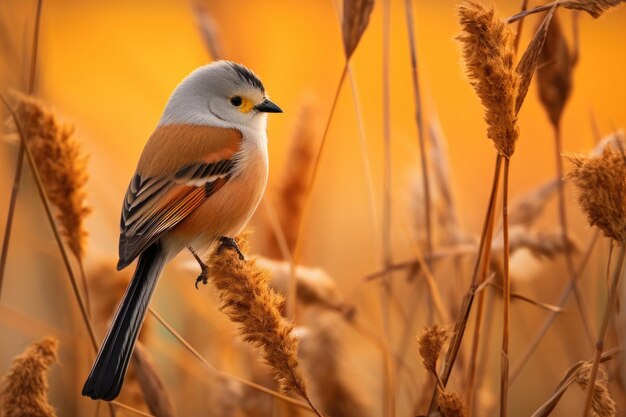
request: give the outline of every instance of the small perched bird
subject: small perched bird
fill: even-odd
[[[152,295],[164,265],[182,250],[188,249],[200,264],[201,273],[195,283],[206,283],[208,271],[197,254],[217,243],[235,250],[244,258],[232,237],[242,230],[258,206],[266,187],[268,172],[268,158],[266,129],[267,113],[281,113],[281,109],[268,99],[263,84],[255,74],[243,65],[227,61],[218,61],[195,70],[180,83],[170,97],[160,121],[145,146],[125,196],[121,216],[118,270],[124,269],[139,256],[135,272],[119,306],[82,391],[83,395],[96,399],[114,400],[120,392],[129,361]]]

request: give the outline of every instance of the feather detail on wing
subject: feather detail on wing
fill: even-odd
[[[227,182],[232,173],[234,163],[230,158],[210,163],[194,163],[183,167],[170,176],[158,178],[154,177],[143,178],[137,174],[132,179],[125,197],[122,211],[120,227],[119,258],[118,269],[122,269],[133,261],[142,251],[159,238],[161,234],[175,226],[197,208]]]

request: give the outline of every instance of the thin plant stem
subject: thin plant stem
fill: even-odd
[[[484,306],[485,291],[481,291],[478,296],[476,319],[468,369],[466,400],[468,416],[472,415],[472,407],[474,396],[474,387],[476,379],[478,350],[479,348],[480,336]],[[486,281],[489,269],[491,250],[485,252],[480,271],[480,284]],[[486,239],[487,239],[485,247],[490,249],[493,235],[493,231],[495,220],[495,215],[490,218]]]
[[[612,313],[614,307],[618,296],[618,286],[622,272],[624,261],[626,254],[626,245],[620,242],[620,249],[616,265],[614,271],[611,285],[600,328],[595,346],[595,353],[587,386],[585,405],[583,413],[583,417],[587,417],[590,412],[598,369],[603,351],[605,339]]]
[[[430,183],[423,124],[422,107],[419,78],[418,63],[414,30],[414,21],[413,10],[411,6],[411,0],[405,0],[404,3],[407,29],[409,41],[412,73],[412,81],[415,111],[415,118],[418,134],[418,139],[420,150],[422,185],[424,193],[424,218],[426,230],[426,244],[427,254],[432,253],[433,249],[431,209],[431,200]]]
[[[117,407],[134,414],[147,417],[155,417],[155,416],[151,414],[137,409],[120,402],[115,400],[109,402],[109,404],[111,404]],[[99,403],[98,401],[97,406],[99,406],[100,402]]]
[[[0,94],[0,99],[4,104],[11,114],[18,131],[21,142],[24,147],[26,156],[32,171],[40,198],[43,204],[45,212],[61,254],[64,264],[69,276],[70,281],[91,341],[94,349],[97,350],[97,344],[94,330],[91,324],[89,314],[85,302],[82,297],[69,257],[53,215],[51,206],[46,195],[42,180],[40,176],[34,159],[27,145],[25,133],[18,117],[14,110],[4,96]]]
[[[525,10],[514,15],[505,20],[508,24],[513,23],[530,15],[551,9],[554,6],[560,2],[558,0],[539,6],[529,10]]]
[[[503,180],[503,189],[502,196],[503,200],[502,215],[503,247],[503,330],[501,360],[501,378],[500,413],[500,417],[506,417],[508,413],[509,364],[510,321],[510,308],[511,290],[509,268],[509,252],[508,207],[508,194],[510,163],[510,157],[504,157]]]
[[[209,370],[221,376],[238,382],[256,390],[267,394],[275,398],[286,402],[305,410],[313,412],[313,410],[305,403],[289,397],[278,392],[240,377],[218,369],[208,361],[184,338],[153,308],[149,306],[148,310],[159,323],[184,347]]]
[[[21,181],[21,177],[23,169],[24,154],[25,152],[24,143],[20,141],[11,193],[10,197],[6,224],[0,256],[0,299],[1,299],[4,277],[8,255],[8,250],[10,242],[13,221],[15,213],[15,209]],[[31,56],[29,81],[27,90],[30,95],[34,92],[37,62],[38,56],[38,44],[41,22],[41,16],[43,0],[38,0],[34,28],[33,39]]]
[[[558,181],[558,212],[564,248],[566,249],[569,241],[569,232],[566,209],[565,190],[563,177],[564,173],[562,157],[563,150],[560,124],[554,125],[556,174]],[[594,332],[590,317],[583,294],[575,277],[576,269],[574,263],[572,251],[565,250],[565,258],[568,276],[572,284],[573,291],[585,332],[588,338],[590,345],[593,346],[593,336]]]
[[[386,271],[393,262],[391,245],[392,175],[390,95],[390,41],[391,7],[390,0],[383,0],[382,47],[382,106],[384,151],[383,164],[383,201],[382,224],[382,246],[384,267]],[[395,372],[395,364],[389,353],[384,359],[385,385],[383,403],[385,417],[395,417],[395,388],[394,384]],[[385,338],[387,344],[392,345],[392,338],[390,303],[393,291],[391,274],[389,271],[384,277],[382,282],[381,305]]]
[[[519,45],[521,38],[522,31],[523,27],[524,19],[520,19],[518,25],[517,24],[517,29],[514,40],[514,49],[516,53],[519,49]],[[521,13],[527,10],[528,4],[528,0],[522,0],[520,9],[520,13]]]
[[[330,112],[323,132],[318,153],[317,153],[313,167],[311,178],[305,195],[304,202],[298,225],[296,240],[294,245],[290,267],[290,277],[287,294],[286,307],[287,319],[295,319],[296,295],[296,291],[297,287],[295,273],[296,266],[299,262],[301,253],[302,240],[303,230],[311,200],[313,188],[318,175],[322,157],[331,123],[338,101],[343,84],[347,75],[348,67],[344,65],[335,93],[331,106]]]
[[[513,384],[537,348],[550,327],[559,314],[555,312],[551,312],[548,316],[527,347],[516,366],[512,370],[510,379],[510,383]],[[590,258],[596,243],[599,237],[599,231],[595,229],[594,233],[585,250],[576,272],[575,279],[578,280],[582,274]],[[573,291],[573,282],[569,281],[561,293],[556,304],[559,307],[563,307]]]
[[[492,217],[495,216],[496,200],[502,164],[502,157],[498,154],[495,162],[492,186],[486,214],[484,221],[475,263],[469,289],[464,298],[455,326],[451,342],[446,354],[444,369],[441,376],[444,386],[446,385],[459,352],[461,344],[467,324],[475,294],[479,284],[478,279],[479,267],[483,258],[485,251],[490,251],[490,247],[485,244],[492,239],[489,235],[493,233],[493,228],[488,227]],[[434,412],[437,407],[437,390],[435,389],[433,393],[428,413]]]

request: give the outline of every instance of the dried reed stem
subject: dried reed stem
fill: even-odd
[[[523,27],[524,19],[520,19],[518,23],[513,45],[514,47],[514,51],[517,52],[519,48],[519,44],[521,39],[522,31]],[[528,0],[522,0],[520,10],[521,8],[520,13],[522,13],[527,10],[528,4]]]
[[[296,406],[301,409],[306,411],[313,412],[309,406],[301,401],[292,398],[273,390],[240,377],[218,369],[207,360],[184,338],[153,308],[149,306],[149,311],[156,320],[187,350],[204,366],[210,371],[215,373],[219,376],[233,380],[260,392],[267,394],[275,398]]]
[[[0,299],[1,299],[5,269],[7,260],[13,221],[23,168],[24,153],[25,153],[24,143],[20,141],[15,170],[12,188],[7,215],[7,219],[4,233],[2,247],[0,254]],[[30,76],[27,91],[31,95],[34,91],[38,55],[38,44],[41,20],[41,15],[43,0],[38,0],[37,4],[32,47],[30,69]]]
[[[502,160],[502,156],[498,154],[496,158],[491,191],[490,196],[481,234],[480,241],[477,253],[469,288],[464,297],[455,326],[452,339],[446,354],[444,369],[441,376],[442,384],[446,385],[457,357],[468,321],[473,301],[479,284],[478,282],[479,268],[486,251],[490,251],[490,246],[486,243],[491,241],[493,229],[490,225],[495,214],[496,206],[496,200],[501,170]],[[434,390],[428,413],[434,412],[437,406],[437,392],[438,391]]]
[[[409,42],[412,73],[411,71],[415,111],[415,119],[417,127],[419,145],[420,149],[422,185],[424,192],[424,218],[426,229],[426,244],[427,254],[432,253],[433,247],[431,213],[431,200],[430,183],[423,124],[422,109],[422,103],[421,99],[416,44],[414,32],[414,20],[411,0],[405,0],[404,5]]]
[[[564,247],[567,247],[570,240],[566,209],[564,174],[562,156],[563,151],[560,124],[554,125],[555,148],[556,170],[558,181],[558,213]],[[567,271],[574,295],[578,308],[585,333],[591,346],[593,346],[593,336],[594,332],[589,313],[585,300],[578,283],[575,278],[576,274],[572,251],[565,250],[565,256]]]
[[[48,337],[40,341],[33,343],[22,353],[14,358],[11,367],[8,372],[3,378],[0,390],[0,408],[4,417],[56,417],[57,415],[54,409],[48,402],[48,379],[46,373],[50,365],[58,360],[58,340],[52,337]]]
[[[620,248],[618,258],[615,267],[607,302],[605,308],[604,313],[595,347],[595,353],[587,387],[585,406],[583,410],[583,417],[587,417],[591,409],[592,401],[594,397],[594,388],[600,362],[604,347],[604,343],[611,317],[612,312],[618,297],[618,286],[622,273],[623,266],[626,255],[626,246],[624,242],[620,242]]]
[[[558,315],[558,312],[551,312],[542,325],[532,338],[526,349],[522,354],[516,366],[514,366],[510,376],[510,382],[512,384],[516,380],[543,338]],[[555,304],[557,307],[562,308],[569,298],[573,291],[573,285],[581,276],[590,258],[600,233],[599,230],[595,230],[584,251],[574,278],[574,282],[568,281],[561,293],[558,300]]]
[[[509,181],[510,159],[505,157],[504,161],[503,186],[503,205],[502,209],[503,229],[503,330],[501,360],[501,377],[500,416],[505,417],[508,413],[509,364],[509,350],[510,328],[510,302],[511,296],[509,266],[509,236],[508,213],[508,191]]]
[[[18,132],[20,140],[25,147],[25,153],[34,177],[39,195],[44,207],[48,221],[50,225],[69,277],[74,294],[77,301],[91,341],[94,351],[98,350],[95,334],[90,319],[86,304],[83,298],[66,249],[58,227],[55,221],[51,206],[49,201],[40,175],[33,157],[28,146],[25,132],[19,118],[7,100],[4,95],[0,94],[0,99],[10,112]]]
[[[386,271],[393,262],[391,244],[392,176],[391,135],[390,94],[390,72],[389,68],[390,56],[390,41],[391,7],[390,0],[383,0],[382,49],[382,108],[384,149],[383,164],[383,199],[382,222],[382,251],[384,267]],[[383,362],[385,377],[383,403],[384,415],[388,417],[395,417],[395,363],[388,353]],[[392,345],[392,337],[390,304],[393,292],[392,281],[389,273],[384,276],[382,283],[381,306],[386,344]]]

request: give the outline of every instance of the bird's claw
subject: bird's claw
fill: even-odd
[[[203,285],[206,285],[208,282],[208,268],[204,267],[203,267],[195,282],[195,288],[199,290],[198,285],[201,281]]]
[[[237,243],[234,239],[230,237],[223,236],[219,238],[220,244],[218,251],[220,251],[224,249],[224,248],[228,248],[232,249],[236,251],[238,255],[240,260],[244,261],[245,257],[241,251]]]

